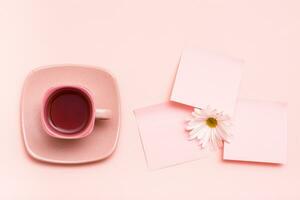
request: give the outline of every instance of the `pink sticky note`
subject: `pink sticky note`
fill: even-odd
[[[251,161],[255,162],[284,163],[286,162],[287,146],[287,126],[286,105],[282,103],[271,102],[252,100],[239,100],[237,104],[236,113],[234,123],[234,129],[233,131],[234,137],[229,145],[225,143],[223,158],[226,160]]]
[[[231,58],[226,56],[214,54],[212,53],[197,49],[185,49],[182,54],[179,67],[177,73],[175,83],[172,91],[171,100],[177,102],[195,107],[202,108],[209,106],[213,108],[226,113],[231,116],[233,116],[241,77],[241,69],[242,61]]]
[[[186,132],[185,131],[185,119],[191,116],[192,109],[191,107],[173,102],[169,102],[134,110],[135,114],[147,162],[149,168],[156,169],[170,166],[189,161],[198,159],[206,156],[208,152],[203,151],[194,141],[188,141]]]

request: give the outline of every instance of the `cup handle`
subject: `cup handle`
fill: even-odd
[[[96,119],[110,119],[112,116],[112,111],[108,109],[96,109],[95,116]]]

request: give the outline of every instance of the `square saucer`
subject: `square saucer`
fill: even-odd
[[[21,100],[21,126],[25,147],[30,156],[38,160],[46,162],[64,164],[78,164],[98,161],[106,158],[112,154],[116,147],[118,139],[120,123],[120,107],[119,92],[114,78],[106,71],[100,68],[89,66],[66,64],[61,65],[42,67],[32,71],[26,78],[23,88]],[[47,134],[42,128],[40,116],[43,97],[48,88],[60,85],[80,85],[90,90],[94,96],[96,108],[107,108],[112,110],[112,119],[106,120],[96,120],[94,129],[92,134],[82,139],[68,140],[53,138]]]

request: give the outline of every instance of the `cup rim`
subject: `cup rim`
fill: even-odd
[[[42,103],[41,116],[42,126],[45,132],[50,136],[55,138],[64,139],[78,139],[83,138],[91,134],[92,131],[94,126],[95,120],[95,109],[94,100],[92,95],[90,91],[86,88],[82,86],[76,85],[63,85],[59,86],[55,86],[48,89],[44,95]],[[61,132],[60,132],[52,127],[46,118],[47,112],[47,106],[53,95],[63,89],[70,89],[79,91],[85,95],[89,101],[91,108],[91,113],[90,120],[86,126],[81,130],[77,133],[71,134],[65,134]]]

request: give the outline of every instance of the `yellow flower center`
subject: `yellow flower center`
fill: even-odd
[[[210,128],[214,128],[218,125],[218,121],[214,118],[210,117],[206,119],[206,123]]]

